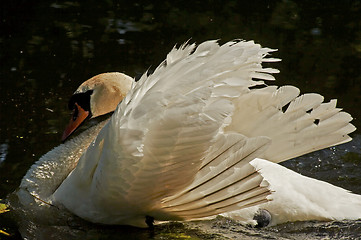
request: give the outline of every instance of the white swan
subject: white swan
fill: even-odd
[[[328,103],[323,103],[323,97],[317,94],[307,94],[300,96],[297,88],[290,86],[279,87],[263,85],[263,80],[275,80],[270,74],[279,72],[271,68],[262,68],[261,63],[279,61],[266,57],[272,50],[251,42],[233,41],[220,46],[216,41],[207,41],[198,46],[185,44],[178,49],[174,48],[167,56],[166,60],[150,75],[144,74],[137,83],[123,73],[108,73],[99,75],[83,83],[74,94],[69,105],[74,111],[72,119],[63,136],[63,140],[69,136],[84,119],[97,116],[113,110],[121,100],[110,120],[103,122],[52,150],[35,163],[24,177],[17,194],[21,202],[26,206],[46,208],[48,203],[65,207],[74,214],[92,222],[110,224],[122,224],[144,227],[151,224],[153,220],[187,220],[229,213],[235,218],[237,210],[249,218],[244,221],[251,222],[258,207],[250,208],[254,205],[278,203],[277,194],[270,203],[270,190],[277,189],[277,185],[284,180],[282,174],[285,170],[276,163],[316,150],[350,141],[349,133],[355,130],[351,116],[337,108],[335,99]],[[321,219],[312,215],[303,214],[307,207],[294,215],[302,216],[288,218],[289,214],[277,208],[269,208],[275,223],[296,220]],[[297,181],[288,183],[290,191],[299,193],[305,198],[311,197],[299,187],[303,185],[296,179],[302,179],[297,174],[287,170],[290,177]],[[338,192],[332,186],[330,191],[336,195],[336,199],[348,193],[342,190]],[[333,214],[326,209],[324,213],[318,213],[325,219],[333,219]],[[294,199],[286,190],[279,193]],[[359,213],[361,208],[359,201],[354,207]],[[344,218],[355,219],[354,215],[345,214]],[[310,181],[317,187],[320,182]],[[274,179],[267,174],[276,175]],[[255,159],[259,157],[269,161]]]

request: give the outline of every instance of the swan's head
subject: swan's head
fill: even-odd
[[[124,74],[116,72],[112,72],[110,73],[105,73],[97,75],[82,83],[72,96],[68,106],[73,112],[71,119],[64,132],[61,140],[64,141],[88,118],[92,118],[106,114],[115,110],[117,106],[127,94],[131,87],[134,79]]]

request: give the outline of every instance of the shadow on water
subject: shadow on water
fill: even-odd
[[[352,115],[356,126],[361,129],[361,75],[359,71],[361,54],[361,1],[333,2],[323,3],[311,1],[266,1],[259,2],[227,1],[213,1],[205,4],[201,1],[156,2],[142,1],[127,2],[99,1],[33,1],[14,0],[1,2],[0,45],[0,200],[16,189],[28,168],[41,156],[59,144],[62,131],[68,120],[67,99],[80,83],[91,76],[105,71],[121,71],[133,76],[139,75],[149,68],[153,68],[161,62],[172,47],[189,39],[198,43],[210,39],[220,39],[224,42],[236,38],[252,39],[265,46],[280,49],[274,56],[284,59],[279,63],[273,64],[282,71],[276,75],[278,85],[289,84],[297,86],[304,92],[317,92],[325,96],[326,101],[337,97],[339,106]],[[66,232],[75,238],[102,239],[135,239],[212,238],[221,237],[227,234],[252,238],[319,238],[349,238],[361,233],[360,222],[295,223],[257,230],[238,225],[230,220],[219,218],[215,220],[188,224],[172,223],[156,227],[152,236],[149,231],[123,227],[103,227],[86,224],[75,229],[62,226],[51,226],[45,231],[56,239],[61,239]],[[361,194],[360,147],[360,129],[353,136],[355,140],[348,144],[309,154],[283,164],[300,173],[329,182]],[[0,215],[0,229],[11,233],[13,238],[19,238],[18,223],[6,213]],[[206,230],[210,236],[200,231]]]

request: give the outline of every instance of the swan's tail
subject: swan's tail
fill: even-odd
[[[230,134],[221,135],[204,160],[201,168],[192,184],[180,193],[163,200],[163,210],[182,219],[191,219],[202,218],[212,216],[220,213],[232,211],[260,204],[269,201],[267,196],[271,193],[268,188],[268,184],[249,162],[268,147],[270,140],[266,137],[257,137],[249,139],[239,134],[232,133]]]
[[[247,93],[234,100],[236,110],[231,123],[226,130],[239,132],[249,137],[262,136],[266,136],[273,140],[271,145],[262,155],[257,156],[275,162],[281,162],[313,151],[340,144],[350,141],[352,139],[347,135],[357,129],[350,122],[352,118],[349,114],[336,107],[336,99],[324,104],[322,95],[312,93],[299,96],[299,89],[292,86],[284,86],[279,88],[275,86],[269,86],[258,89],[252,89]]]
[[[361,196],[350,192],[342,188],[333,185],[326,182],[311,178],[301,175],[280,165],[261,159],[254,159],[251,163],[271,185],[272,190],[276,191],[272,195],[275,200],[260,207],[266,209],[273,215],[272,224],[277,224],[289,221],[326,220],[344,220],[342,219],[356,220],[361,218]]]

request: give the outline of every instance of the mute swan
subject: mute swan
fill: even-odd
[[[271,68],[262,68],[261,63],[280,61],[266,56],[275,50],[263,47],[251,41],[231,41],[220,46],[216,41],[207,41],[197,47],[193,44],[186,44],[172,50],[165,59],[151,75],[144,74],[137,83],[122,73],[105,73],[92,78],[81,85],[70,100],[69,106],[73,111],[73,116],[63,135],[63,141],[86,119],[114,111],[111,118],[91,128],[47,153],[32,166],[22,180],[17,195],[24,206],[42,209],[56,205],[60,208],[64,206],[71,212],[91,222],[107,224],[121,224],[143,227],[152,224],[153,220],[188,220],[228,213],[234,217],[239,213],[249,217],[245,222],[251,222],[259,207],[277,202],[277,192],[270,194],[274,180],[269,175],[276,175],[275,186],[285,178],[297,174],[274,164],[316,150],[350,141],[348,134],[355,130],[351,116],[336,107],[336,99],[323,104],[323,97],[317,94],[306,94],[299,96],[299,89],[291,86],[266,86],[262,80],[272,81],[278,70]],[[288,218],[287,212],[285,217],[275,218],[277,223],[293,220],[320,219],[307,214],[301,218]],[[287,185],[294,193],[303,185],[297,181],[289,181]],[[271,208],[272,218],[283,211]],[[290,199],[300,198],[289,194]],[[325,219],[333,219],[327,213]],[[287,190],[279,192],[288,195]],[[340,190],[341,195],[349,193]]]

